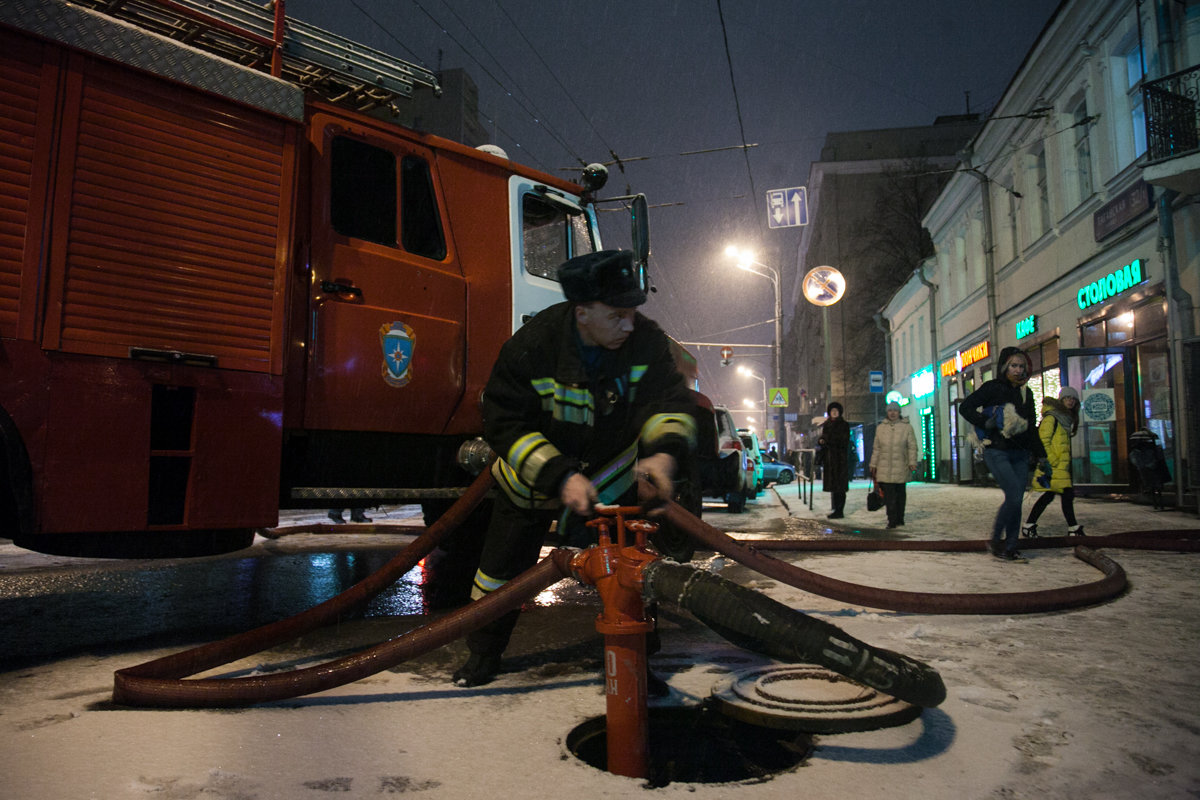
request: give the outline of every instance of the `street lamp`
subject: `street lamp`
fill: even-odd
[[[765,407],[761,409],[759,407],[759,402],[746,397],[743,401],[744,408],[751,410],[756,414],[762,414],[761,420],[755,416],[747,416],[747,419],[755,423],[761,422],[764,430],[767,426],[767,411]]]
[[[776,387],[782,384],[781,369],[782,323],[782,303],[779,271],[774,268],[754,259],[754,252],[740,249],[733,245],[728,245],[725,250],[726,255],[736,259],[738,268],[771,280],[773,285],[774,301],[774,379]],[[786,436],[783,436],[782,411],[780,411],[776,427],[776,437],[786,445]],[[767,404],[765,398],[766,393],[764,385],[764,419],[765,419]],[[754,267],[760,267],[767,272],[760,271]]]
[[[767,393],[767,386],[765,378],[758,375],[751,370],[744,366],[737,366],[737,372],[742,375],[759,381],[762,385],[763,396],[762,405],[764,436],[767,425],[768,414]],[[748,399],[744,401],[747,406],[755,405],[755,402]]]

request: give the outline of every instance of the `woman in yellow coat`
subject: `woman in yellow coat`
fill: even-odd
[[[1084,535],[1083,527],[1077,523],[1073,506],[1074,493],[1071,475],[1071,439],[1078,429],[1079,405],[1079,394],[1073,387],[1062,387],[1058,399],[1047,397],[1042,400],[1042,420],[1039,426],[1039,435],[1047,453],[1047,459],[1051,467],[1049,475],[1039,469],[1032,488],[1042,493],[1031,509],[1026,522],[1022,524],[1022,535],[1032,538],[1037,536],[1037,520],[1056,494],[1060,495],[1063,514],[1068,526],[1067,535]]]

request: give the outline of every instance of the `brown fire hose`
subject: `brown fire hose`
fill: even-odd
[[[557,548],[535,566],[486,596],[418,629],[346,657],[311,667],[279,673],[238,678],[182,680],[176,677],[163,677],[153,668],[156,661],[116,672],[113,701],[125,705],[171,708],[244,706],[305,695],[353,682],[452,642],[469,632],[498,618],[570,574],[570,560],[577,551]]]
[[[768,548],[768,543],[761,541],[747,543],[736,540],[693,516],[675,502],[669,502],[664,509],[666,519],[701,543],[767,576],[808,592],[844,602],[880,609],[916,613],[943,614],[1012,614],[1044,612],[1091,605],[1115,597],[1125,590],[1127,581],[1124,571],[1118,564],[1083,543],[1120,547],[1138,547],[1168,550],[1192,550],[1196,539],[1170,532],[1157,532],[1154,540],[1126,535],[1107,537],[1074,537],[1058,546],[1076,545],[1074,556],[1105,573],[1102,579],[1082,585],[1044,590],[993,594],[913,592],[866,586],[824,576],[775,558],[761,551]],[[771,542],[771,549],[818,550],[921,550],[951,552],[980,552],[986,550],[986,541],[887,542],[841,541]],[[1059,544],[1048,539],[1027,540],[1024,546],[1045,547]],[[652,489],[642,485],[639,494],[645,503],[651,501]]]
[[[161,681],[184,678],[230,662],[296,638],[308,632],[336,621],[361,607],[408,572],[449,534],[457,529],[495,484],[490,470],[484,470],[450,508],[420,536],[378,570],[336,596],[301,613],[219,641],[203,645],[116,672],[114,678],[114,700],[133,705],[155,705],[152,691],[131,691],[136,679],[142,687],[148,685],[143,679],[151,678]]]

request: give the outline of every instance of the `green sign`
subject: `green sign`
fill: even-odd
[[[1037,331],[1037,319],[1036,315],[1029,315],[1029,316],[1017,322],[1015,326],[1015,338],[1019,340]]]
[[[1083,310],[1102,302],[1148,280],[1148,276],[1143,269],[1143,263],[1139,258],[1134,261],[1093,282],[1080,287],[1077,293],[1077,302],[1079,309]]]

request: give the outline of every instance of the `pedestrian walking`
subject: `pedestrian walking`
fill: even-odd
[[[1078,524],[1074,511],[1074,494],[1071,470],[1071,439],[1077,433],[1079,417],[1079,394],[1074,388],[1066,386],[1061,388],[1058,399],[1047,397],[1042,400],[1042,420],[1038,428],[1039,437],[1047,453],[1047,460],[1051,469],[1049,473],[1039,470],[1035,477],[1033,489],[1041,494],[1035,502],[1022,526],[1022,535],[1031,538],[1038,537],[1038,519],[1057,494],[1061,499],[1061,507],[1067,526],[1067,535],[1084,536],[1083,526]]]
[[[533,566],[555,520],[560,540],[579,547],[591,542],[595,532],[584,524],[597,504],[637,505],[637,476],[650,481],[663,501],[672,499],[677,465],[694,454],[698,435],[692,398],[672,354],[669,338],[656,323],[635,311],[646,299],[644,283],[630,251],[602,251],[571,258],[557,272],[566,301],[541,311],[504,343],[483,394],[484,437],[498,456],[491,467],[498,486],[471,598],[479,599]],[[519,614],[519,608],[466,635],[470,657],[453,675],[454,684],[467,687],[489,683],[496,675]],[[648,674],[650,694],[665,694],[666,684]]]
[[[869,469],[871,477],[882,492],[889,529],[904,525],[906,502],[906,484],[916,470],[918,450],[915,434],[907,418],[901,417],[901,409],[898,403],[890,402],[886,405],[885,418],[876,427]]]
[[[1027,355],[1018,347],[1003,348],[996,363],[997,377],[986,382],[962,401],[958,411],[974,428],[974,435],[983,449],[984,461],[1005,496],[995,516],[989,544],[990,552],[998,558],[1010,561],[1024,560],[1017,549],[1020,528],[1023,495],[1028,482],[1031,459],[1036,459],[1047,474],[1051,471],[1046,460],[1046,450],[1034,429],[1035,413],[1033,396],[1027,385],[1031,364]]]
[[[831,494],[831,513],[826,516],[831,519],[843,519],[849,479],[850,428],[843,416],[844,410],[839,402],[831,402],[827,407],[827,420],[822,425],[818,443],[820,448],[823,470],[823,491]]]

